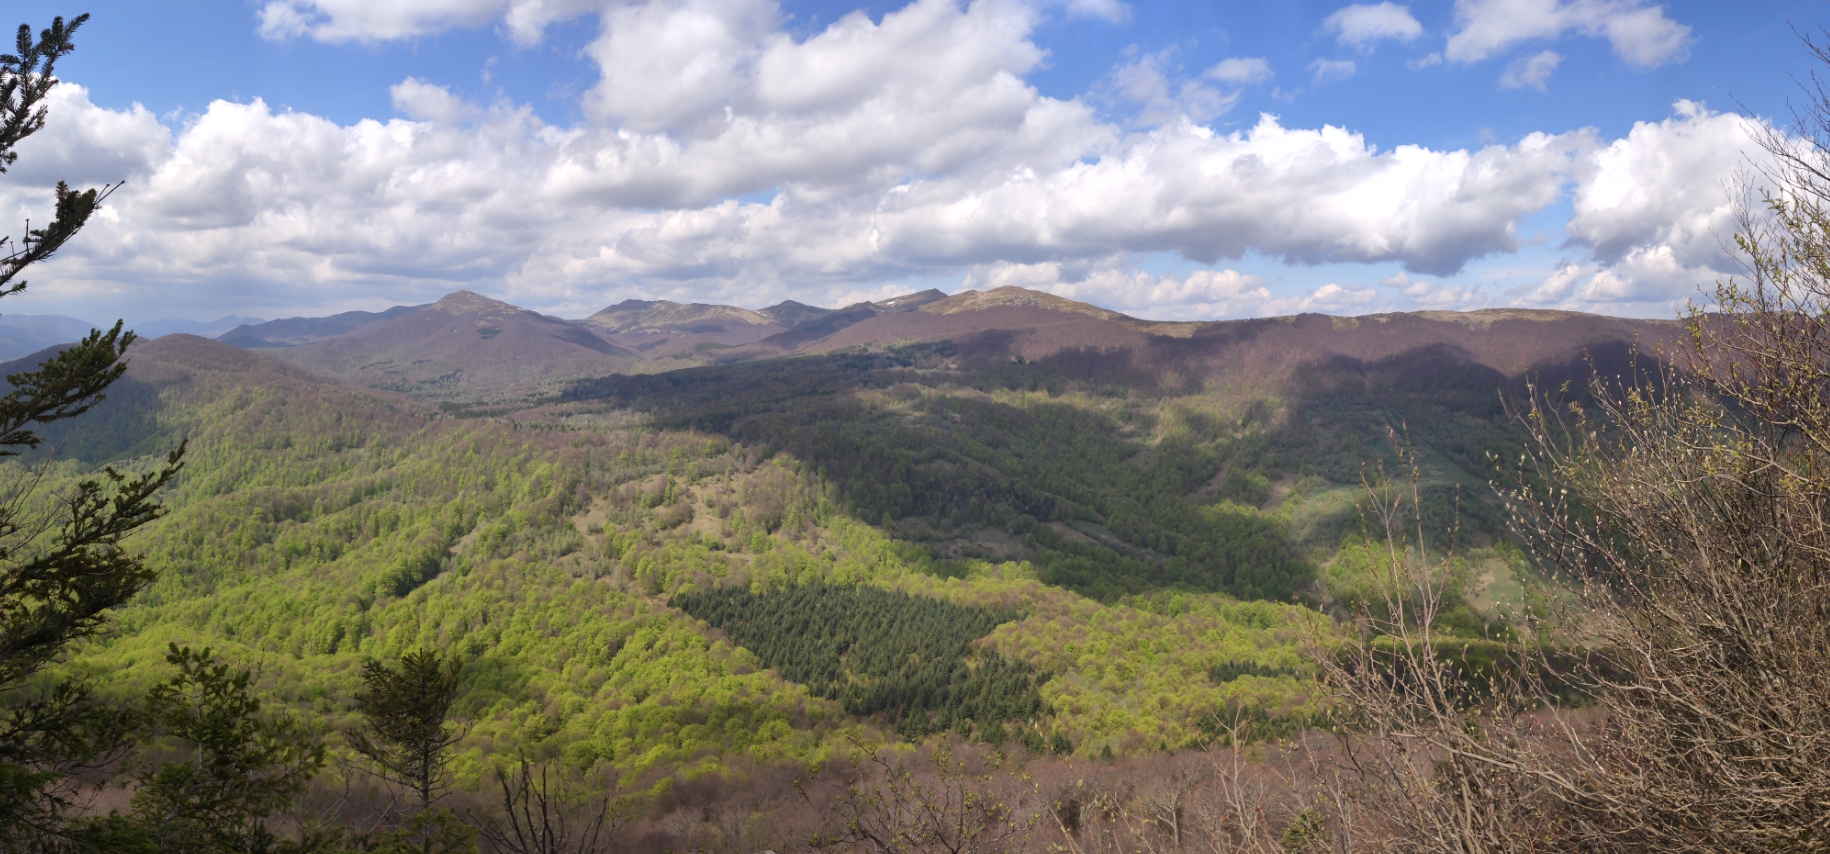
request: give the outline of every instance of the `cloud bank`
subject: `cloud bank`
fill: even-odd
[[[797,38],[768,0],[656,0],[608,8],[590,53],[603,78],[583,99],[586,122],[551,126],[516,104],[471,104],[435,84],[408,77],[390,91],[401,117],[344,125],[265,104],[217,101],[176,129],[143,110],[101,110],[73,83],[56,89],[46,130],[27,142],[0,204],[19,217],[44,208],[51,181],[130,181],[55,270],[64,286],[118,300],[245,306],[374,307],[380,291],[403,303],[470,286],[540,309],[581,314],[630,295],[761,304],[788,297],[827,304],[908,281],[958,280],[966,286],[1024,284],[1150,316],[1212,317],[1404,304],[1468,308],[1507,296],[1433,282],[1483,258],[1518,252],[1521,220],[1568,200],[1571,264],[1516,299],[1538,304],[1621,306],[1680,298],[1727,263],[1713,237],[1727,222],[1721,181],[1752,147],[1740,120],[1689,103],[1615,141],[1581,130],[1473,149],[1377,148],[1347,128],[1291,128],[1271,114],[1228,134],[1203,123],[1230,107],[1229,93],[1272,76],[1263,59],[1234,59],[1173,85],[1161,54],[1114,71],[1112,84],[1139,112],[1134,122],[1106,118],[1084,100],[1047,98],[1025,80],[1047,57],[1030,37],[1047,10],[1022,3],[919,0],[874,22],[858,13]],[[536,39],[547,22],[592,10],[585,4],[472,0],[386,4],[291,0],[267,5],[262,24],[273,34],[371,42],[497,21],[518,38]],[[1329,284],[1300,297],[1275,297],[1264,279],[1223,267],[1249,255],[1296,264],[1395,264],[1403,279]],[[1545,4],[1561,31],[1621,16],[1641,28],[1659,10],[1622,3]],[[1408,38],[1403,7],[1381,4],[1341,20],[1341,38]],[[1467,34],[1500,2],[1461,3],[1463,57],[1493,48]],[[1136,258],[1167,255],[1216,269],[1161,276],[1137,272]]]

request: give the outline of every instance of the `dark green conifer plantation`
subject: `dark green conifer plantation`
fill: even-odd
[[[674,597],[671,604],[723,631],[785,677],[807,685],[814,695],[839,700],[848,712],[859,715],[883,715],[911,740],[951,729],[968,733],[975,725],[982,740],[1002,743],[1009,735],[1003,723],[1033,721],[1046,712],[1036,686],[1044,680],[1028,665],[991,652],[977,652],[970,645],[1000,624],[1019,618],[1017,612],[970,607],[875,587],[815,584],[758,593],[730,587]],[[1044,744],[1039,734],[1020,728],[1018,737],[1040,752]]]

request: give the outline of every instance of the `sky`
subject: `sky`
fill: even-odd
[[[107,0],[79,5],[26,0],[7,9],[37,29],[56,15],[93,14],[60,67],[47,122],[0,181],[1,236],[49,214],[51,186],[125,182],[89,227],[0,310],[89,320],[308,316],[426,302],[463,288],[554,315],[577,318],[630,297],[762,307],[786,299],[834,307],[926,288],[1028,287],[1159,320],[1518,306],[1665,318],[1733,273],[1734,202],[1761,188],[1761,132],[1787,128],[1813,61],[1798,37],[1830,24],[1825,1],[1461,0],[1405,3],[1064,0],[917,0],[913,3],[768,0]]]

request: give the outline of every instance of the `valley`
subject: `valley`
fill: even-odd
[[[12,465],[46,465],[60,484],[106,464],[136,468],[184,438],[189,458],[160,518],[133,541],[159,578],[68,664],[128,698],[153,682],[169,642],[209,648],[260,673],[260,687],[328,732],[353,726],[360,664],[425,647],[465,661],[459,775],[470,787],[504,753],[609,768],[633,786],[751,779],[765,769],[832,762],[860,743],[890,746],[951,738],[1055,760],[1141,760],[1236,737],[1259,741],[1301,731],[1325,712],[1302,641],[1327,614],[1345,615],[1366,598],[1377,561],[1365,552],[1364,479],[1399,465],[1394,435],[1418,451],[1430,549],[1453,550],[1460,575],[1443,624],[1471,639],[1503,633],[1509,614],[1555,592],[1512,544],[1489,489],[1488,454],[1517,454],[1519,431],[1505,404],[1597,365],[1616,366],[1676,327],[1569,314],[1501,312],[1162,324],[1011,289],[826,311],[790,306],[761,311],[626,303],[579,323],[550,318],[462,292],[421,308],[277,329],[346,331],[286,347],[256,326],[215,341],[179,334],[134,345],[127,374],[91,414],[50,427],[48,449]]]

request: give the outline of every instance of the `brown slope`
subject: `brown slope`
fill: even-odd
[[[429,306],[392,319],[369,324],[349,334],[275,352],[278,356],[314,370],[372,387],[407,393],[424,399],[469,402],[516,399],[548,392],[569,380],[630,370],[641,359],[636,353],[612,343],[590,328],[530,311],[461,290]]]
[[[1412,356],[1478,366],[1512,377],[1538,366],[1577,362],[1597,343],[1618,349],[1637,340],[1645,353],[1675,344],[1676,323],[1665,321],[1629,320],[1563,311],[1492,309],[1463,312],[1428,311],[1345,318],[1314,314],[1265,319],[1192,323],[1151,322],[1041,292],[1009,287],[983,292],[972,291],[926,302],[913,311],[882,313],[869,303],[856,306],[758,343],[776,346],[776,352],[816,353],[857,347],[874,348],[901,342],[966,341],[1033,360],[1074,352],[1093,352],[1130,362],[1137,367],[1200,379],[1211,388],[1274,396],[1286,390],[1295,371],[1326,362],[1351,373],[1355,364],[1369,365]]]
[[[791,328],[831,313],[831,309],[803,304],[793,300],[787,300],[775,305],[758,310],[759,314],[778,324]]]
[[[863,302],[834,310],[820,309],[818,314],[805,316],[790,329],[762,339],[747,347],[721,356],[724,362],[778,355],[794,352],[817,352],[855,345],[845,338],[846,343],[824,344],[825,340],[854,325],[883,315],[901,315],[924,310],[929,306],[948,300],[947,295],[935,288],[874,302]],[[809,308],[789,301],[767,310],[772,311],[789,306],[804,309]],[[865,337],[878,344],[901,339],[893,337],[877,343],[868,333]]]
[[[1209,375],[1248,383],[1286,378],[1297,366],[1329,360],[1374,364],[1429,350],[1514,377],[1539,366],[1572,362],[1602,343],[1616,348],[1638,340],[1648,354],[1674,343],[1678,325],[1668,321],[1630,320],[1569,312],[1502,309],[1470,312],[1416,312],[1345,318],[1313,314],[1279,318],[1208,323],[1185,338],[1151,337],[1150,346],[1138,354],[1147,361],[1159,363],[1190,362],[1206,365]]]
[[[902,341],[953,340],[988,333],[1006,333],[1011,354],[1035,358],[1070,348],[1138,348],[1151,336],[1145,331],[1148,325],[1116,312],[1045,293],[1014,287],[1004,287],[985,292],[969,291],[950,296],[931,290],[879,302],[848,307],[759,343],[782,352],[820,352],[853,347],[875,347]]]
[[[688,330],[694,328],[729,328],[781,326],[771,318],[757,311],[733,306],[709,304],[680,304],[665,300],[645,300],[629,299],[595,313],[581,321],[613,333],[644,331]]]
[[[762,312],[733,306],[706,304],[681,304],[663,300],[644,300],[630,299],[604,309],[580,321],[596,329],[606,340],[639,353],[649,359],[673,358],[686,359],[701,353],[749,344],[789,328]]]
[[[1057,312],[1077,314],[1103,320],[1130,321],[1134,319],[1117,312],[1050,294],[1012,286],[1005,286],[986,291],[970,290],[923,305],[918,309],[925,313],[948,315],[985,310],[1000,307],[1017,307],[1032,306]]]

